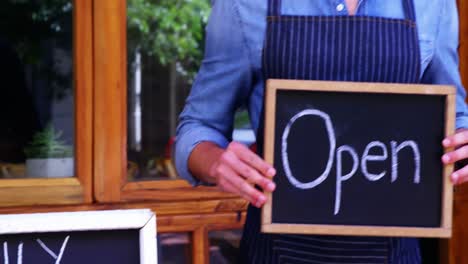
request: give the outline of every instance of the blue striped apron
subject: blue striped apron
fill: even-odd
[[[402,83],[418,83],[420,74],[420,55],[414,7],[412,0],[402,0],[406,19],[397,19],[363,16],[301,16],[281,15],[281,0],[268,0],[267,30],[263,52],[263,70],[265,78],[315,80]],[[422,263],[417,239],[406,238],[324,236],[265,234],[260,233],[260,210],[250,205],[241,243],[239,262],[244,263],[404,263]],[[263,118],[258,131],[258,151],[263,150]]]

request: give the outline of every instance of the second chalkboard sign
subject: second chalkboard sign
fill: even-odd
[[[12,263],[23,264],[34,263],[79,264],[83,263],[92,264],[112,263],[117,264],[157,264],[156,219],[155,214],[148,209],[140,210],[120,210],[28,214],[0,215],[0,263],[7,264]]]
[[[268,194],[269,199],[263,210],[262,231],[281,233],[364,235],[434,237],[447,237],[451,235],[452,189],[448,176],[453,169],[449,166],[443,166],[440,159],[444,151],[441,145],[442,138],[454,131],[455,108],[454,103],[455,89],[446,86],[303,81],[269,80],[267,86],[265,136],[265,159],[276,167],[277,173],[274,179],[278,187],[273,194]]]

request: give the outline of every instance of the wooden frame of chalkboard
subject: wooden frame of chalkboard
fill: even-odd
[[[140,264],[152,264],[157,263],[156,219],[156,217],[152,211],[148,209],[132,209],[128,210],[91,211],[77,212],[44,213],[28,214],[0,215],[0,236],[5,235],[38,234],[45,233],[74,232],[126,230],[139,230],[139,248]]]
[[[380,94],[423,95],[445,96],[445,113],[441,113],[445,119],[444,130],[445,136],[453,133],[455,128],[455,90],[452,86],[399,84],[340,82],[310,81],[268,79],[266,85],[264,147],[264,157],[267,162],[274,165],[275,151],[275,129],[277,102],[277,95],[279,91],[290,92],[312,91],[337,93]],[[441,198],[439,226],[429,227],[413,225],[405,226],[370,225],[350,224],[307,224],[291,222],[284,223],[273,221],[273,193],[266,193],[267,201],[262,210],[262,221],[261,228],[262,232],[269,233],[335,235],[343,235],[409,237],[450,237],[452,230],[452,221],[453,187],[448,176],[453,172],[453,166],[442,166],[443,177],[441,181],[442,189],[440,193]]]

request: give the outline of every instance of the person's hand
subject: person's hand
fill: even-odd
[[[444,139],[442,143],[445,148],[454,148],[454,150],[443,155],[442,160],[445,165],[450,164],[461,161],[468,158],[468,129],[460,129],[455,134]],[[468,182],[468,165],[455,171],[450,175],[451,179],[454,184],[459,184],[463,183]]]
[[[271,178],[276,174],[276,170],[272,166],[266,162],[244,145],[233,141],[222,153],[210,169],[211,176],[216,178],[217,185],[221,190],[240,195],[255,206],[260,208],[266,201],[266,196],[253,186],[256,185],[266,191],[273,192],[276,186]]]

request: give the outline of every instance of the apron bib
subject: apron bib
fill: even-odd
[[[265,80],[273,78],[280,79],[401,83],[418,83],[420,76],[420,54],[414,7],[412,0],[402,0],[406,19],[398,19],[363,16],[301,16],[281,15],[281,0],[268,0],[267,30],[263,52],[263,72]],[[260,210],[250,205],[241,243],[239,263],[366,263],[421,263],[417,238],[395,238],[297,235],[265,234],[260,233]],[[263,110],[257,136],[257,149],[262,157],[264,121]]]

